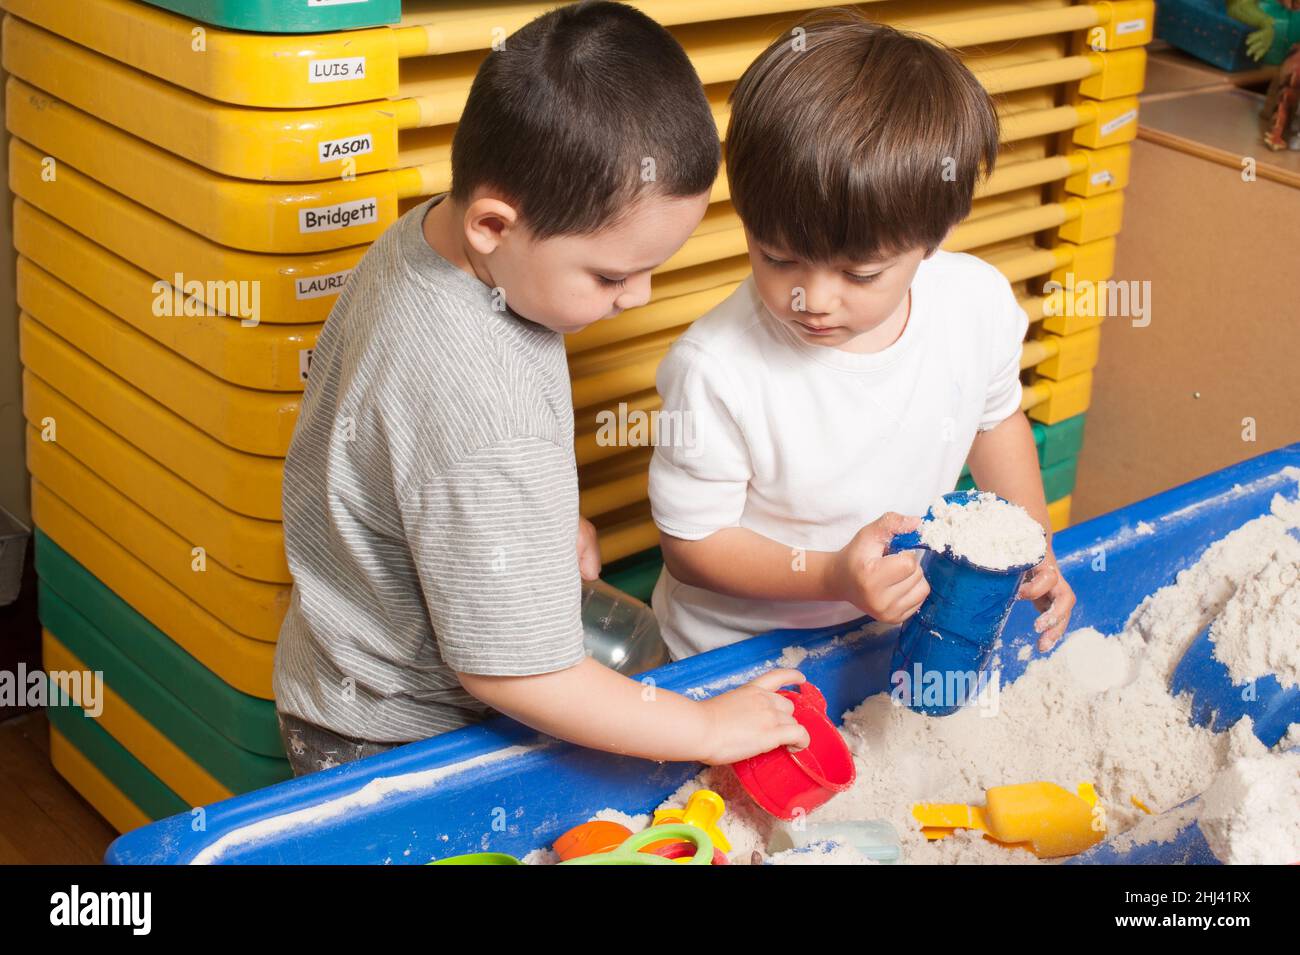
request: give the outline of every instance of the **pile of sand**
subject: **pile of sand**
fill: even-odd
[[[1040,562],[1046,554],[1046,539],[1043,527],[1021,507],[1001,499],[991,492],[977,492],[951,503],[939,497],[931,507],[929,517],[920,525],[921,539],[931,549],[963,557],[982,567],[997,570]]]

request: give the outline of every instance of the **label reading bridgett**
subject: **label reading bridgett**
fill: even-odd
[[[353,226],[372,224],[378,221],[377,198],[366,198],[329,206],[299,210],[300,224],[300,233],[307,233],[337,230]]]
[[[295,298],[299,300],[311,299],[336,294],[341,291],[349,277],[352,270],[348,269],[341,271],[324,275],[295,277]]]
[[[335,140],[318,142],[318,149],[319,161],[323,163],[371,153],[373,149],[373,140],[370,132]]]
[[[333,82],[365,79],[365,56],[355,57],[309,60],[309,83]]]

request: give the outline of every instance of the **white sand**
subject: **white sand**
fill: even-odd
[[[1226,664],[1234,683],[1242,684],[1272,673],[1283,686],[1300,686],[1300,559],[1278,558],[1250,576],[1229,600],[1213,625],[1211,633],[1215,657]]]
[[[1237,760],[1221,771],[1203,797],[1199,825],[1212,851],[1221,862],[1235,864],[1283,864],[1300,863],[1300,764],[1300,753],[1271,753]]]
[[[963,557],[984,568],[999,570],[1026,564],[1038,564],[1046,554],[1046,539],[1044,529],[1022,507],[1002,500],[990,492],[981,492],[970,496],[967,501],[950,503],[940,497],[932,504],[930,517],[920,525],[921,539],[931,549]]]
[[[1030,852],[1002,848],[969,831],[933,843],[925,840],[909,810],[914,802],[983,802],[987,787],[1045,779],[1074,791],[1080,781],[1095,784],[1116,847],[1172,837],[1201,811],[1200,801],[1177,808],[1205,791],[1207,835],[1220,859],[1256,859],[1266,850],[1266,832],[1287,833],[1278,852],[1300,862],[1288,841],[1300,825],[1300,806],[1280,751],[1300,743],[1300,724],[1270,753],[1242,720],[1227,734],[1188,725],[1189,699],[1169,695],[1167,681],[1185,646],[1209,623],[1218,618],[1221,643],[1250,648],[1249,661],[1294,660],[1296,630],[1258,627],[1278,603],[1288,606],[1291,593],[1270,602],[1268,596],[1300,558],[1300,543],[1286,531],[1300,525],[1300,506],[1276,495],[1269,514],[1254,520],[1216,542],[1172,584],[1147,597],[1132,613],[1122,633],[1107,637],[1090,628],[1073,631],[1055,654],[1034,659],[1020,678],[1000,690],[995,707],[972,706],[947,717],[929,718],[892,704],[887,693],[872,697],[846,715],[843,732],[854,754],[859,776],[854,787],[808,816],[809,822],[885,818],[900,832],[906,863],[1039,863]],[[721,828],[732,842],[732,862],[748,863],[754,850],[763,850],[774,821],[748,799],[727,767],[711,767],[679,789],[663,805],[681,805],[696,788],[714,788],[728,802]],[[836,859],[805,853],[804,864],[833,863]],[[1148,816],[1129,800],[1135,796],[1157,815]]]

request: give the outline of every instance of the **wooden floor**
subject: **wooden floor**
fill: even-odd
[[[118,834],[52,767],[49,757],[49,725],[43,712],[36,711],[0,722],[0,864],[100,864],[109,844]]]

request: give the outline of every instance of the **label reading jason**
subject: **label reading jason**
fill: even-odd
[[[1125,35],[1146,30],[1147,21],[1144,19],[1135,19],[1117,23],[1115,29],[1116,35]]]
[[[351,269],[323,275],[295,278],[295,298],[299,300],[312,299],[335,294],[341,291],[351,273]]]
[[[309,83],[320,83],[356,80],[365,78],[365,56],[357,57],[322,59],[309,61]]]
[[[1137,110],[1128,110],[1100,127],[1103,135],[1108,135],[1114,132],[1120,128],[1134,121],[1137,117]]]
[[[311,360],[314,349],[308,348],[299,350],[299,371],[300,381],[307,382],[308,378]]]
[[[336,140],[318,142],[319,161],[323,163],[371,153],[373,149],[373,140],[371,134],[365,133],[358,135]]]
[[[299,211],[299,221],[300,233],[332,231],[354,226],[372,224],[378,220],[377,198],[366,198],[338,204]]]

